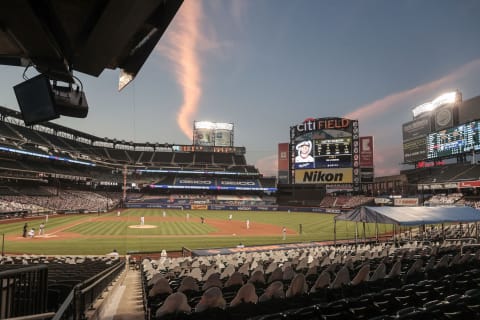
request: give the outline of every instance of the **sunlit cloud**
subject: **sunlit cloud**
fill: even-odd
[[[242,1],[226,2],[222,1],[216,2],[206,2],[195,0],[184,2],[166,33],[166,39],[158,45],[157,50],[166,56],[172,62],[175,75],[182,92],[183,100],[177,113],[177,123],[180,129],[190,140],[193,136],[193,122],[198,117],[200,102],[203,90],[202,86],[206,76],[202,69],[202,52],[213,53],[217,56],[222,56],[222,49],[231,46],[228,42],[220,41],[216,29],[205,16],[204,10],[210,9],[210,14],[221,15],[220,10],[221,6],[227,3],[227,19],[233,20],[238,27],[246,8]],[[207,9],[203,6],[209,5]]]
[[[231,6],[231,12],[233,19],[233,20],[239,29],[243,29],[244,20],[245,13],[247,9],[247,6],[248,2],[246,1],[232,1]]]
[[[381,151],[377,150],[375,152],[374,167],[375,165],[375,176],[387,176],[392,175],[399,174],[398,166],[392,166],[392,164],[398,163],[401,158],[399,154],[399,150],[397,146],[384,146],[386,147],[381,148]]]
[[[261,173],[266,176],[276,176],[278,171],[278,167],[277,156],[276,154],[274,155],[270,155],[256,160],[255,166],[259,171]]]
[[[202,92],[201,82],[202,78],[201,61],[199,52],[200,48],[203,14],[202,3],[199,1],[184,1],[167,34],[166,44],[158,49],[166,55],[173,64],[174,70],[178,84],[180,85],[183,95],[183,101],[177,114],[177,122],[182,132],[191,140],[193,136],[193,123],[196,112],[197,113]]]
[[[443,93],[444,90],[452,90],[456,89],[455,85],[459,80],[472,74],[480,71],[480,58],[458,68],[452,72],[440,78],[407,90],[392,94],[361,107],[345,115],[345,117],[353,119],[358,119],[360,124],[360,131],[363,136],[367,130],[368,135],[374,135],[375,141],[375,175],[378,176],[395,174],[399,173],[399,165],[403,159],[401,128],[397,121],[391,118],[395,112],[407,112],[404,107],[409,105],[412,107],[428,101]],[[425,100],[418,100],[427,97]],[[389,117],[390,121],[385,119]]]
[[[375,147],[375,156],[374,163],[376,176],[381,176],[399,174],[399,166],[403,159],[403,155],[401,137],[401,127],[392,127],[392,121],[385,121],[385,118],[391,115],[393,110],[397,111],[407,105],[415,106],[410,103],[415,100],[418,104],[428,101],[418,100],[425,97],[434,98],[447,89],[453,90],[457,87],[450,87],[461,79],[479,71],[480,69],[480,58],[458,68],[452,72],[440,78],[407,90],[392,94],[365,105],[343,116],[345,117],[359,120],[361,132],[368,131],[368,135],[374,135]],[[266,175],[277,175],[273,170],[277,170],[277,154],[259,159],[256,163],[257,168]]]
[[[447,75],[438,79],[425,84],[420,85],[414,88],[396,93],[390,95],[363,106],[345,115],[346,118],[356,119],[360,120],[375,117],[379,117],[389,111],[399,103],[405,103],[409,100],[420,94],[426,94],[441,89],[447,85],[453,83],[457,80],[465,76],[469,73],[480,68],[480,59],[477,59],[458,68],[458,69]],[[442,92],[438,92],[435,94],[439,94]]]

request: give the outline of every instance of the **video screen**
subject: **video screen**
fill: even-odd
[[[294,160],[295,168],[299,169],[316,168],[335,168],[352,167],[352,141],[351,137],[341,137],[343,138],[320,139],[308,139],[297,142],[295,146],[295,158]]]
[[[328,117],[326,118],[308,118],[296,125],[290,127],[290,175],[291,181],[296,184],[322,184],[326,185],[337,184],[352,184],[352,190],[357,191],[360,189],[360,151],[359,130],[358,121],[345,118]],[[373,161],[369,162],[373,165]]]
[[[460,125],[455,127],[439,131],[428,135],[427,140],[427,159],[433,159],[452,156],[480,149],[480,121],[474,121],[469,123]]]

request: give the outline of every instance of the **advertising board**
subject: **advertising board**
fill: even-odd
[[[295,184],[330,184],[349,183],[353,183],[353,172],[352,168],[336,168],[334,169],[328,168],[324,169],[295,170]]]
[[[393,198],[394,204],[394,206],[418,206],[419,200],[418,202],[418,198],[395,198],[394,200]]]
[[[360,143],[360,167],[363,168],[369,168],[373,167],[373,157],[374,151],[373,136],[367,136],[365,137],[360,137],[359,141]]]

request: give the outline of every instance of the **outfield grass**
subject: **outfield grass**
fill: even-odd
[[[177,251],[184,247],[191,249],[229,247],[235,246],[240,242],[247,246],[271,244],[333,240],[333,214],[273,212],[178,210],[166,210],[168,217],[176,217],[175,221],[162,221],[158,219],[154,220],[150,217],[161,217],[163,209],[130,209],[122,212],[120,221],[95,221],[98,215],[66,215],[50,216],[46,228],[46,234],[53,230],[65,229],[61,231],[74,236],[70,239],[58,239],[54,237],[47,239],[27,239],[21,238],[22,230],[25,220],[14,220],[0,225],[0,235],[5,235],[4,248],[4,253],[58,255],[73,254],[93,255],[109,253],[114,247],[122,254],[131,251],[145,252],[165,250],[170,251]],[[223,219],[227,221],[229,214],[233,214],[233,220],[244,221],[249,218],[253,228],[257,222],[278,226],[278,235],[266,235],[250,236],[246,235],[210,236],[219,230],[208,224],[209,219]],[[353,239],[355,235],[355,223],[340,221],[337,224],[337,239]],[[157,227],[150,229],[133,229],[128,227],[134,224],[139,224],[141,215],[145,215],[145,223]],[[295,235],[289,234],[286,241],[282,240],[280,231],[283,226],[296,231]],[[375,233],[375,224],[366,224],[366,237],[373,237]],[[34,226],[37,231],[42,218],[27,221],[29,228]],[[391,232],[391,225],[379,225],[379,233]],[[101,217],[116,217],[116,212],[101,214]],[[207,224],[200,224],[200,216],[206,217]],[[363,236],[362,224],[358,224],[359,234]],[[302,224],[302,234],[298,233],[300,224]],[[190,220],[186,221],[185,217],[188,212]]]

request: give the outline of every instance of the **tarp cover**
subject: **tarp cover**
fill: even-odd
[[[349,212],[335,216],[335,220],[342,220],[359,222],[407,225],[436,224],[448,222],[469,222],[480,221],[480,211],[468,206],[460,207],[391,207],[387,206],[379,207],[364,206],[355,209]]]

